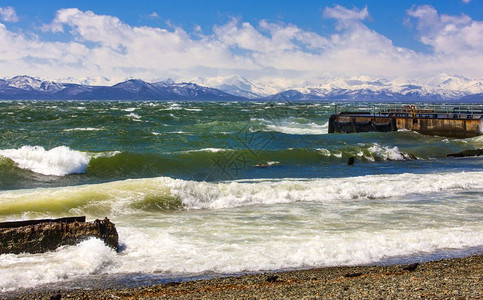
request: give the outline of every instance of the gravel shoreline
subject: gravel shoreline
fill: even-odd
[[[303,270],[238,276],[162,284],[144,287],[121,289],[69,290],[56,292],[48,291],[24,291],[20,293],[5,295],[0,294],[0,298],[4,299],[248,299],[405,299],[483,299],[483,254],[474,256],[407,265],[346,267],[333,267]]]

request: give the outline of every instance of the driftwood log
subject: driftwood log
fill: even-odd
[[[93,222],[85,222],[85,217],[37,220],[0,223],[0,254],[12,253],[16,254],[23,253],[41,253],[53,250],[64,245],[73,245],[78,243],[91,237],[95,237],[102,240],[109,246],[118,251],[118,234],[114,224],[107,217],[103,220],[96,220]]]

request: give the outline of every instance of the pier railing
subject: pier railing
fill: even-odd
[[[386,115],[405,116],[420,117],[443,118],[454,118],[477,119],[483,118],[483,105],[428,105],[420,104],[416,105],[406,104],[385,104],[381,105],[378,105],[373,108],[373,115]]]
[[[442,105],[408,104],[381,104],[358,109],[352,112],[364,111],[367,114],[371,114],[377,116],[387,116],[412,117],[444,118],[473,119],[478,119],[483,118],[483,105]],[[336,105],[335,110],[337,115],[338,109]]]

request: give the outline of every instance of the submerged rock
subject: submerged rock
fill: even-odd
[[[119,243],[119,239],[115,224],[110,222],[107,217],[103,220],[96,220],[93,222],[79,222],[76,220],[73,222],[65,222],[53,220],[43,220],[39,223],[17,227],[0,228],[0,254],[11,253],[17,254],[25,252],[28,253],[41,253],[53,250],[64,245],[73,245],[91,237],[95,237],[103,240],[105,244],[118,251]]]
[[[483,154],[483,149],[476,149],[474,150],[467,150],[457,153],[452,154],[448,154],[447,157],[465,157],[478,156],[482,156]]]

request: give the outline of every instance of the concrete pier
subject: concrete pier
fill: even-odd
[[[412,105],[407,105],[399,107],[392,106],[385,106],[381,109],[370,112],[341,112],[332,115],[329,120],[329,133],[347,133],[368,132],[372,131],[385,132],[395,131],[403,129],[418,132],[422,134],[459,138],[468,138],[483,135],[483,106],[467,106],[448,109],[447,107],[435,106],[418,108]]]

